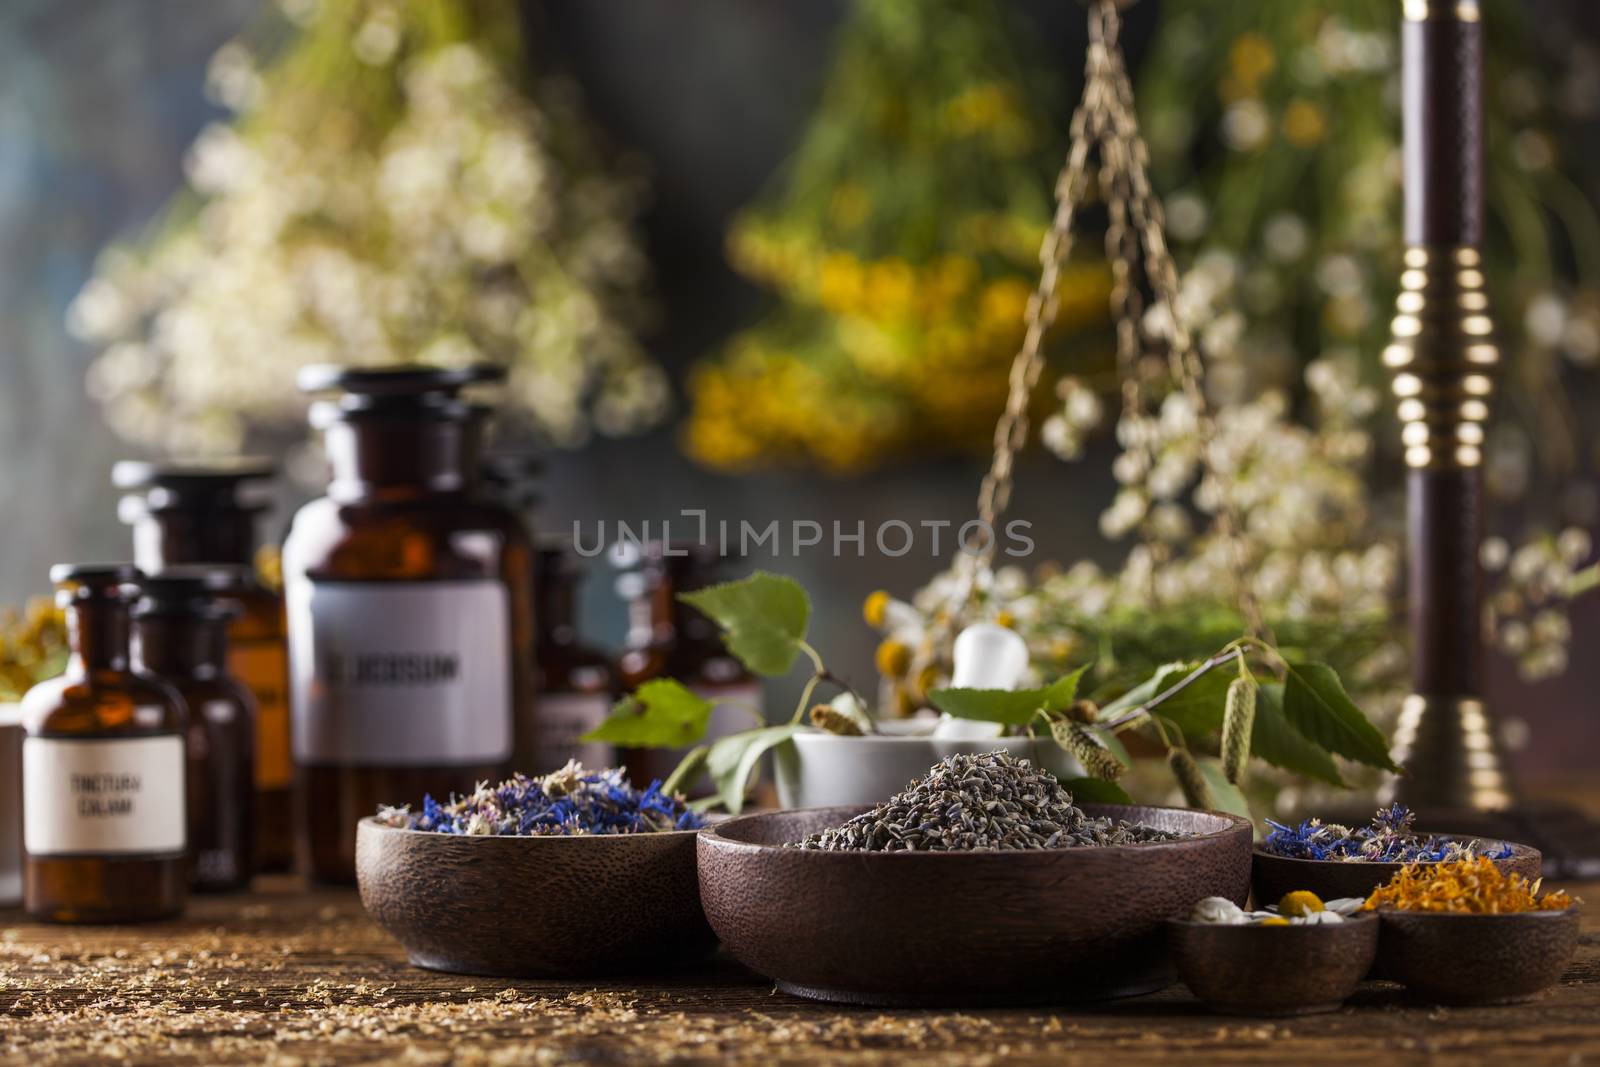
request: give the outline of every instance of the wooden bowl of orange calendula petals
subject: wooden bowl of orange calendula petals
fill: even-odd
[[[1579,940],[1579,902],[1560,890],[1539,895],[1540,883],[1503,870],[1484,857],[1474,859],[1405,868],[1370,896],[1367,907],[1376,911],[1380,920],[1377,972],[1387,979],[1402,983],[1413,997],[1434,1003],[1468,1006],[1512,1004],[1530,1000],[1562,978]]]

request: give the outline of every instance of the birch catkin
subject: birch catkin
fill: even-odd
[[[810,708],[810,718],[813,725],[820,729],[833,734],[844,736],[862,736],[863,732],[858,723],[849,716],[830,705],[819,704]]]
[[[1169,766],[1178,782],[1188,807],[1199,809],[1213,809],[1217,806],[1209,785],[1202,774],[1198,765],[1188,750],[1184,748],[1174,748],[1169,751],[1168,760]]]
[[[1254,679],[1248,676],[1241,676],[1233,681],[1227,690],[1221,744],[1222,768],[1227,781],[1235,784],[1239,783],[1249,756],[1258,686]]]
[[[1116,781],[1126,769],[1120,760],[1084,726],[1078,723],[1065,720],[1057,720],[1051,723],[1052,734],[1056,741],[1079,761],[1090,776],[1109,781]]]

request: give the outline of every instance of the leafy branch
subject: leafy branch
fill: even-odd
[[[704,770],[717,786],[716,800],[733,813],[740,812],[761,756],[804,728],[805,715],[819,685],[829,684],[852,696],[860,708],[868,706],[848,683],[828,669],[819,652],[806,640],[812,606],[804,589],[791,578],[760,571],[746,578],[679,595],[679,599],[709,616],[721,629],[725,648],[752,672],[765,678],[786,676],[803,654],[812,668],[789,721],[732,734],[692,748],[662,786],[673,791],[689,785]],[[679,747],[702,740],[713,705],[674,680],[656,678],[619,702],[605,722],[583,739],[620,743],[640,747]]]
[[[1345,785],[1333,756],[1396,773],[1385,738],[1352,701],[1335,672],[1325,664],[1292,661],[1269,643],[1248,635],[1232,641],[1204,661],[1172,663],[1157,669],[1149,679],[1102,707],[1074,699],[1084,666],[1045,688],[1005,692],[947,688],[929,694],[934,707],[949,714],[1029,728],[1041,722],[1061,747],[1075,756],[1092,778],[1113,783],[1130,764],[1127,751],[1116,739],[1119,733],[1137,729],[1150,735],[1165,752],[1170,770],[1191,807],[1219,807],[1249,816],[1248,806],[1238,786],[1252,755],[1276,767],[1338,786]],[[1217,734],[1221,760],[1194,756],[1190,740]],[[1272,682],[1260,684],[1248,664],[1252,651],[1276,668]],[[1217,668],[1236,664],[1233,679]]]
[[[1202,661],[1164,664],[1143,682],[1102,707],[1078,695],[1087,664],[1041,687],[1018,690],[943,688],[928,694],[933,707],[954,717],[1000,724],[1013,732],[1042,730],[1083,765],[1089,776],[1063,783],[1082,799],[1131,803],[1117,781],[1133,760],[1118,735],[1136,730],[1150,737],[1164,753],[1170,770],[1190,806],[1250,813],[1239,784],[1252,756],[1278,768],[1338,786],[1345,785],[1334,756],[1395,773],[1385,738],[1352,701],[1334,670],[1323,663],[1293,661],[1263,639],[1244,635]],[[801,731],[819,685],[832,685],[841,693],[816,721],[870,731],[872,723],[860,694],[827,667],[820,653],[806,640],[812,606],[803,588],[790,578],[760,571],[745,579],[683,594],[680,599],[705,613],[721,628],[727,650],[758,676],[787,675],[803,655],[811,669],[793,713],[786,722],[758,727],[702,743],[714,704],[671,679],[650,680],[618,703],[604,723],[584,738],[641,747],[692,747],[663,786],[676,791],[706,772],[718,787],[712,802],[738,813],[763,755]],[[1221,758],[1195,754],[1193,742],[1215,736]],[[1270,680],[1257,681],[1251,660]]]

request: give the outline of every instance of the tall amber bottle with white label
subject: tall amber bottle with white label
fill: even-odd
[[[187,895],[184,706],[176,691],[130,666],[130,605],[139,573],[131,566],[62,566],[50,572],[67,615],[71,656],[64,674],[33,687],[23,699],[24,889],[26,910],[38,919],[60,922],[127,922],[171,917],[181,912]]]
[[[189,714],[187,737],[188,850],[191,862],[191,889],[198,891],[231,891],[248,889],[254,868],[255,798],[255,704],[248,688],[228,673],[228,623],[236,615],[239,584],[249,579],[248,572],[224,566],[172,567],[140,581],[141,597],[133,609],[133,662],[174,687],[182,697]]]
[[[277,474],[271,460],[241,458],[179,462],[122,461],[113,466],[112,484],[128,493],[119,502],[119,516],[132,527],[135,565],[146,575],[159,575],[171,567],[224,564],[237,567],[239,578],[229,597],[239,608],[229,625],[227,673],[246,686],[254,699],[255,869],[270,872],[290,869],[294,858],[291,792],[293,777],[289,724],[287,655],[282,598],[255,577],[256,525],[268,505],[264,491]]]
[[[310,873],[322,881],[353,881],[355,824],[380,806],[463,792],[509,771],[517,722],[532,722],[519,708],[532,698],[528,667],[532,663],[531,542],[518,516],[476,490],[478,454],[487,411],[460,398],[464,386],[502,379],[503,371],[488,367],[451,369],[401,366],[381,368],[310,367],[301,372],[300,385],[306,392],[340,394],[312,406],[312,423],[322,430],[332,475],[327,494],[298,511],[284,547],[283,568],[288,616],[294,748],[301,786],[301,842]]]

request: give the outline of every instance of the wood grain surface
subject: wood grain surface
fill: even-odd
[[[1238,1019],[1209,1014],[1180,986],[1141,998],[1053,1010],[895,1011],[827,1007],[786,996],[725,958],[671,977],[576,983],[473,978],[412,969],[399,946],[367,919],[353,889],[307,889],[296,878],[263,878],[251,895],[194,898],[185,920],[144,926],[69,928],[29,924],[17,910],[0,910],[0,1065],[131,1063],[318,1065],[367,1064],[684,1063],[987,1065],[1001,1062],[1071,1064],[1311,1064],[1459,1062],[1600,1063],[1600,882],[1570,884],[1586,900],[1581,944],[1560,985],[1531,1004],[1500,1008],[1452,1009],[1410,1005],[1396,986],[1368,982],[1338,1013],[1290,1020]]]

